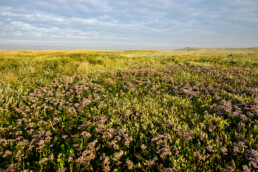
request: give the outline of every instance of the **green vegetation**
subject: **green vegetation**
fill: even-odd
[[[258,168],[258,102],[257,98],[258,72],[258,50],[246,50],[207,49],[203,50],[151,51],[116,51],[70,50],[12,51],[0,50],[0,170],[7,171],[138,171],[254,171]]]

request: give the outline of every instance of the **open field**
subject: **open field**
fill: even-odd
[[[241,171],[255,171],[258,167],[258,102],[257,98],[258,90],[258,50],[216,49],[201,50],[151,51],[106,51],[84,50],[32,50],[14,51],[0,50],[0,170],[5,171],[103,171]]]

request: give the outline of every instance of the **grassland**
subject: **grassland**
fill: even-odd
[[[201,50],[151,51],[106,51],[84,50],[32,50],[14,51],[0,50],[0,170],[5,171],[132,171],[253,171],[257,170],[258,154],[258,102],[257,98],[258,72],[258,50],[216,49]]]

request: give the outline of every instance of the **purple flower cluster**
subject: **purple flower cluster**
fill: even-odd
[[[183,65],[175,65],[170,67],[155,69],[137,69],[92,74],[55,80],[49,85],[38,85],[34,87],[30,86],[22,94],[14,90],[9,91],[11,98],[2,97],[0,104],[1,121],[0,130],[0,170],[15,171],[27,170],[46,171],[54,170],[63,171],[125,171],[129,170],[140,171],[178,171],[185,171],[194,167],[198,171],[208,171],[212,168],[216,171],[229,171],[238,170],[251,171],[257,169],[257,144],[255,132],[258,122],[258,104],[257,99],[250,100],[258,95],[253,80],[245,80],[244,75],[247,71],[242,73],[236,70],[232,70],[213,68],[191,67]],[[190,78],[188,74],[196,75],[196,79]],[[229,80],[230,76],[237,79]]]

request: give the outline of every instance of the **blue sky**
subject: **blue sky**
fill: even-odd
[[[136,49],[173,49],[182,48],[190,46],[195,47],[258,47],[258,0],[43,0],[0,0],[0,48],[5,49],[109,49],[113,50]]]

